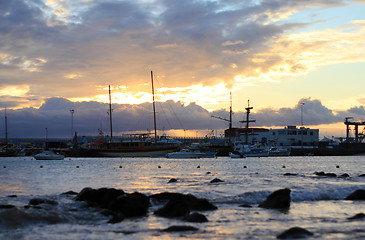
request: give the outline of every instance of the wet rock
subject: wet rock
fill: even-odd
[[[320,172],[315,172],[315,175],[319,176],[330,177],[336,177],[338,176],[334,173],[330,173]]]
[[[248,204],[241,204],[243,205],[239,205],[239,207],[250,208],[252,208],[252,206]]]
[[[318,176],[324,176],[325,174],[325,172],[321,171],[323,172],[315,172],[314,174]]]
[[[175,226],[176,225],[166,228],[168,229],[161,230],[164,232],[174,232],[191,231],[196,231],[200,229],[190,226],[181,226],[179,225]]]
[[[38,206],[35,206],[31,205],[33,206],[29,205],[24,205],[24,209],[31,209],[29,208],[38,209],[42,209],[42,208]]]
[[[361,175],[358,176],[360,177],[365,177],[365,174],[361,174]]]
[[[345,178],[350,177],[349,174],[345,173],[341,175],[338,177]]]
[[[114,212],[122,213],[124,217],[128,218],[132,217],[145,216],[147,213],[149,205],[149,198],[145,195],[141,193],[135,192],[136,193],[121,195],[119,196],[111,202],[108,208],[109,209]]]
[[[57,205],[58,203],[55,201],[46,199],[38,198],[34,198],[30,200],[28,204],[30,205],[34,205],[35,206],[41,204]]]
[[[200,223],[204,222],[208,222],[208,220],[203,214],[197,213],[191,213],[193,214],[189,214],[184,216],[184,220],[190,222],[200,222]]]
[[[276,191],[269,195],[265,201],[260,204],[259,203],[259,207],[267,208],[280,209],[289,208],[290,206],[290,194],[291,190],[286,188],[287,189],[281,189]]]
[[[89,188],[85,188],[74,198],[78,201],[85,201],[93,203],[95,203],[101,207],[106,208],[108,208],[109,204],[115,199],[120,196],[125,194],[124,190],[120,190],[112,188],[105,188],[95,189]]]
[[[294,227],[285,231],[277,236],[278,239],[291,239],[300,238],[304,238],[308,237],[313,236],[313,233],[312,233],[305,229],[298,227]]]
[[[169,200],[166,205],[161,208],[160,208],[154,212],[158,216],[170,218],[171,217],[181,217],[189,213],[191,211],[190,210],[187,203],[181,200],[175,199],[171,199],[173,200]]]
[[[365,200],[365,190],[361,189],[359,189],[355,191],[346,197],[345,200]]]
[[[158,201],[161,201],[166,202],[170,200],[176,198],[178,198],[182,197],[183,194],[179,193],[169,192],[164,192],[162,193],[154,194],[150,196],[150,199]]]
[[[224,182],[224,181],[218,178],[216,178],[212,180],[211,179],[210,183],[215,183]]]
[[[73,191],[68,191],[61,194],[62,195],[78,195],[78,193]]]
[[[122,216],[118,216],[116,215],[112,217],[107,223],[115,224],[120,222],[124,220],[124,217]]]
[[[12,198],[16,198],[18,196],[16,195],[9,195],[6,197]]]
[[[151,199],[154,199],[159,201],[163,200],[164,201],[168,201],[164,206],[156,211],[155,212],[156,215],[164,217],[181,217],[187,214],[192,210],[201,211],[211,210],[215,210],[218,208],[212,204],[206,199],[200,199],[192,195],[188,194],[187,195],[179,193],[174,193],[164,192],[166,193],[155,194],[150,196]]]
[[[168,183],[172,183],[177,182],[177,179],[173,178],[171,178],[168,182]]]
[[[169,192],[165,192],[163,193],[155,194],[150,196],[151,199],[160,200],[158,201],[165,200],[169,200],[167,201],[176,200],[184,202],[185,202],[189,209],[199,211],[215,210],[218,208],[212,204],[206,199],[202,199],[198,198],[193,195],[189,194],[173,193]]]
[[[361,213],[357,214],[347,219],[352,220],[365,219],[365,214],[364,213]]]
[[[145,195],[137,192],[130,194],[125,193],[124,191],[112,188],[101,188],[99,189],[85,188],[74,198],[79,201],[86,201],[104,209],[107,209],[109,214],[114,217],[108,222],[112,223],[121,222],[124,218],[128,218],[141,216],[145,216],[147,213],[149,205],[149,198]]]
[[[7,209],[14,208],[17,206],[5,204],[0,204],[0,209]]]
[[[211,172],[209,171],[207,172],[205,173],[207,174],[211,174]]]
[[[286,173],[282,175],[286,176],[296,176],[299,174],[295,173]]]

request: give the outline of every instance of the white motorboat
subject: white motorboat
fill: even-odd
[[[269,149],[269,156],[289,156],[291,152],[291,149],[290,148],[278,147],[273,147]]]
[[[56,152],[50,151],[44,151],[42,152],[37,154],[33,156],[36,160],[62,160],[64,159],[64,155],[58,154],[54,153]]]
[[[232,151],[234,152],[229,152],[229,156],[232,158],[245,158],[246,156],[245,155],[240,153],[237,151]]]
[[[240,142],[235,142],[234,144],[234,148],[233,152],[230,152],[229,155],[231,158],[235,158],[254,157],[265,157],[269,156],[269,151],[266,149],[259,146],[253,145],[245,145],[244,143]]]

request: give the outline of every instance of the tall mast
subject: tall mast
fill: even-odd
[[[249,103],[249,99],[248,102],[248,107],[244,109],[246,109],[246,121],[239,121],[242,123],[246,123],[245,134],[245,144],[248,144],[248,140],[249,126],[249,122],[254,122],[257,120],[250,120],[249,118],[250,110],[254,108],[252,107],[250,107]]]
[[[233,128],[232,127],[232,92],[230,92],[230,114],[229,118],[230,116],[229,121],[229,129]]]
[[[110,120],[110,133],[111,139],[113,138],[112,123],[112,113],[111,98],[111,88],[109,84],[109,112],[110,116],[109,114]]]
[[[151,76],[152,88],[153,104],[154,121],[154,128],[155,142],[157,142],[157,137],[156,122],[156,116],[155,105],[154,90],[153,75],[153,71],[151,71]]]

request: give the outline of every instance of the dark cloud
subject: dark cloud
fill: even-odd
[[[20,0],[14,1],[6,0],[0,2],[0,54],[7,54],[6,64],[0,60],[0,82],[10,84],[27,83],[30,87],[32,94],[46,98],[60,96],[67,98],[76,97],[88,97],[98,94],[96,86],[111,84],[116,85],[125,85],[136,88],[147,81],[148,71],[152,69],[164,76],[160,79],[165,85],[171,87],[188,86],[198,83],[213,85],[223,80],[229,85],[237,74],[248,74],[257,66],[248,60],[256,53],[265,51],[269,39],[284,32],[310,23],[294,22],[279,25],[270,21],[270,13],[280,14],[289,11],[314,6],[335,7],[343,1],[326,1],[322,0],[302,1],[175,1],[160,0],[150,1],[68,1],[57,4],[71,12],[67,16],[56,16],[51,6],[46,6],[42,0],[30,1]],[[281,59],[271,59],[266,65],[274,64]],[[79,74],[79,79],[67,78],[71,74]],[[47,91],[50,85],[54,87],[52,92]],[[242,43],[228,45],[227,42]],[[261,69],[270,68],[262,64]],[[31,68],[36,71],[30,72]]]
[[[73,120],[74,122],[74,130],[81,135],[97,135],[98,129],[102,129],[106,134],[109,134],[109,114],[108,116],[109,104],[94,102],[71,102],[62,98],[50,98],[39,108],[27,108],[15,110],[7,109],[9,137],[44,137],[46,127],[48,130],[49,137],[71,137],[71,114],[70,109],[74,110]],[[309,98],[305,98],[298,101],[298,104],[291,108],[271,109],[269,108],[252,111],[250,119],[254,119],[257,121],[249,126],[264,127],[277,126],[300,125],[301,119],[301,107],[300,103],[306,103],[303,107],[304,125],[316,125],[342,122],[344,118],[350,116],[356,119],[365,115],[365,110],[363,106],[351,108],[347,111],[336,113],[322,105],[319,100],[313,100]],[[228,122],[210,117],[213,115],[229,120],[229,112],[225,110],[221,110],[210,112],[198,105],[194,103],[185,106],[180,102],[167,101],[163,103],[159,102],[156,103],[157,115],[157,126],[158,130],[162,130],[179,129],[184,130],[223,129],[228,127]],[[128,132],[153,130],[153,112],[151,103],[137,104],[139,105],[119,104],[113,104],[113,126],[114,134],[116,135]],[[235,112],[233,116],[233,127],[239,127],[243,125],[238,122],[246,119],[245,112]],[[0,115],[0,124],[4,127],[4,110]],[[3,129],[0,129],[0,134],[4,134]]]
[[[141,86],[149,81],[149,73],[151,69],[161,75],[159,80],[165,87],[184,87],[196,84],[213,85],[223,80],[228,85],[233,82],[236,75],[250,76],[258,67],[262,73],[283,60],[277,54],[265,57],[266,62],[255,63],[250,60],[258,53],[265,53],[272,37],[312,24],[311,20],[299,22],[290,19],[284,23],[275,23],[270,14],[279,15],[312,7],[329,8],[343,5],[347,1],[329,0],[290,1],[286,0],[243,1],[239,0],[215,1],[172,1],[166,0],[144,1],[117,1],[113,0],[101,1],[62,1],[58,6],[69,8],[70,15],[58,16],[52,12],[52,6],[46,6],[42,0],[2,0],[0,4],[0,86],[15,85],[29,85],[29,92],[22,97],[1,96],[1,106],[10,108],[30,104],[39,107],[43,99],[47,99],[40,108],[24,108],[17,110],[9,110],[9,135],[15,137],[43,136],[45,127],[49,129],[50,136],[69,136],[71,117],[70,110],[74,109],[74,129],[85,135],[97,133],[97,129],[101,128],[107,132],[108,126],[108,104],[93,102],[72,102],[66,99],[89,97],[105,93],[98,90],[109,84],[127,86],[132,92],[149,91],[150,85],[141,90]],[[339,122],[346,116],[360,117],[364,110],[361,106],[342,112],[334,112],[321,104],[320,100],[302,99],[292,108],[273,109],[267,108],[253,111],[252,118],[257,119],[256,126],[276,126],[299,125],[301,114],[300,102],[306,102],[303,107],[304,123],[311,125]],[[227,126],[227,122],[210,118],[211,113],[224,118],[229,118],[227,111],[221,110],[210,112],[195,103],[185,106],[180,102],[168,101],[157,105],[161,105],[157,120],[159,129],[190,129],[223,128]],[[114,127],[116,132],[152,129],[152,108],[150,103],[135,105],[125,104],[113,105]],[[234,125],[245,118],[244,112],[236,112],[234,116]],[[296,65],[292,72],[303,70],[305,66]]]

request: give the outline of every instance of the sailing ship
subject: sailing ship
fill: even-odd
[[[4,143],[0,143],[0,157],[13,157],[17,156],[19,151],[20,151],[20,148],[14,144],[8,142],[8,136],[7,119],[7,110],[5,107],[5,115],[4,113],[5,121],[5,141]]]
[[[151,71],[152,92],[153,100],[154,126],[154,140],[147,134],[130,134],[128,138],[123,138],[113,137],[112,130],[112,124],[111,91],[109,85],[109,106],[110,128],[111,132],[110,134],[110,138],[99,138],[98,141],[88,143],[80,146],[79,149],[79,155],[91,157],[150,157],[151,155],[155,155],[166,154],[172,152],[178,151],[180,148],[180,142],[175,140],[162,137],[158,138],[157,134],[156,125],[156,117],[154,93],[153,76],[153,72]]]

